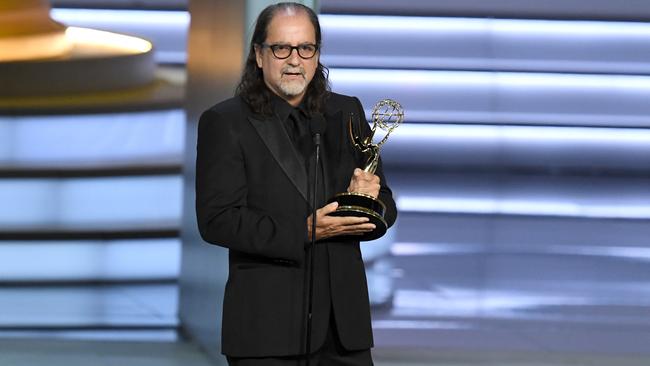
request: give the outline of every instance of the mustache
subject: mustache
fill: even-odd
[[[300,74],[304,77],[305,76],[305,72],[304,68],[300,67],[294,67],[286,66],[281,69],[282,73],[296,73]]]

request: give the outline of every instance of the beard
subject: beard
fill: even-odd
[[[297,96],[303,93],[307,86],[307,82],[305,78],[305,72],[303,68],[294,69],[296,68],[285,67],[282,71],[284,73],[299,73],[302,75],[302,79],[292,80],[281,79],[279,86],[282,93],[290,97]]]
[[[290,97],[296,96],[302,94],[305,89],[307,85],[306,80],[302,79],[303,80],[298,80],[282,81],[279,86],[281,91],[287,96],[292,96]]]

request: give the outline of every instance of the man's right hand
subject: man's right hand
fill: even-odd
[[[316,211],[317,224],[316,225],[316,240],[325,239],[331,237],[345,235],[360,235],[371,231],[375,229],[375,225],[369,222],[368,218],[363,217],[345,216],[341,217],[333,216],[327,216],[331,213],[335,211],[338,206],[338,202],[332,202]],[[312,216],[310,215],[307,219],[308,234],[311,241],[312,227]]]

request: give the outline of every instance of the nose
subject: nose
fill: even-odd
[[[289,58],[287,59],[289,64],[292,65],[296,66],[300,64],[300,57],[297,49],[292,49]]]

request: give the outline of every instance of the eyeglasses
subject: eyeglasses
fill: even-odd
[[[313,58],[318,50],[318,46],[314,44],[307,43],[296,46],[292,46],[288,44],[270,44],[262,43],[261,46],[263,48],[270,48],[274,56],[278,59],[286,59],[290,57],[294,49],[297,50],[298,55],[303,59],[309,59]]]

